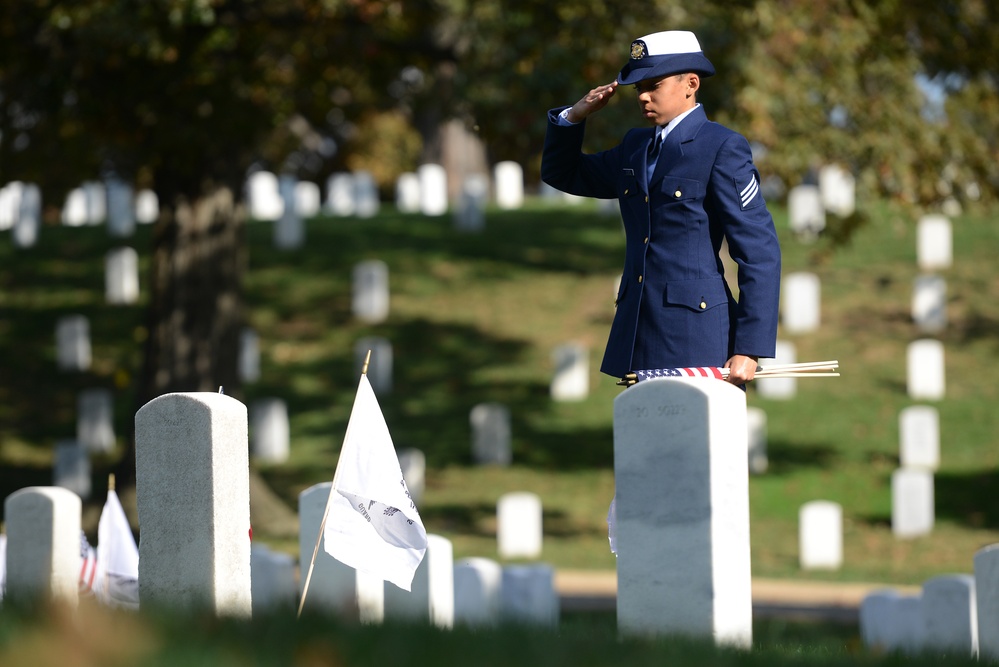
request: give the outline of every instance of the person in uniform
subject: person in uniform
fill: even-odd
[[[550,110],[541,168],[542,180],[565,193],[619,201],[626,234],[626,254],[613,322],[600,371],[619,378],[638,370],[683,367],[728,367],[728,381],[740,385],[754,378],[758,358],[775,356],[781,259],[774,223],[765,203],[748,141],[741,135],[708,119],[696,96],[701,80],[716,73],[692,32],[664,30],[633,41],[629,59],[614,82],[594,88],[572,106]],[[586,118],[602,109],[623,85],[634,85],[640,110],[652,127],[630,129],[616,147],[590,155],[581,151]],[[738,269],[739,297],[735,298],[727,285],[719,252],[724,237]]]

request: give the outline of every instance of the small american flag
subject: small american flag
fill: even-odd
[[[659,378],[680,377],[698,377],[724,379],[721,368],[715,367],[684,367],[682,368],[668,368],[641,370],[635,371],[637,381]]]
[[[97,567],[97,558],[95,549],[89,543],[85,535],[81,530],[81,567],[79,581],[79,589],[80,593],[89,593],[93,590]]]

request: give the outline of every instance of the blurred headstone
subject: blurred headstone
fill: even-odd
[[[508,623],[554,628],[558,626],[560,617],[559,598],[554,586],[554,569],[549,565],[540,563],[527,565],[509,565],[502,568],[501,599],[501,615]]]
[[[768,440],[767,423],[767,414],[762,408],[754,407],[747,407],[748,443],[748,462],[750,474],[761,474],[766,472],[768,468],[768,459],[767,444]]]
[[[389,288],[389,272],[387,264],[379,260],[368,260],[356,264],[353,270],[352,297],[352,308],[354,316],[363,322],[371,324],[379,323],[385,320],[389,314],[390,295]]]
[[[290,450],[290,432],[287,406],[284,400],[277,398],[260,398],[252,402],[250,410],[250,451],[254,460],[270,463],[283,463],[287,461]]]
[[[296,606],[295,562],[290,555],[270,550],[266,545],[254,542],[251,546],[250,560],[252,609],[254,615],[294,610]]]
[[[85,500],[89,499],[92,491],[91,468],[88,451],[75,440],[62,440],[57,442],[54,450],[53,485],[70,490]]]
[[[158,198],[155,192],[149,189],[142,189],[136,194],[135,201],[135,219],[140,224],[151,224],[157,222],[159,215],[159,203]]]
[[[800,567],[805,570],[820,569],[837,570],[841,567],[843,558],[843,530],[842,507],[837,503],[820,499],[803,504],[799,511],[799,559]]]
[[[112,451],[115,444],[115,435],[113,425],[113,397],[110,390],[99,388],[82,390],[78,396],[77,409],[77,440],[87,451],[105,453]]]
[[[63,488],[34,486],[20,489],[8,495],[4,503],[7,542],[6,549],[6,590],[3,599],[30,604],[52,599],[74,606],[78,603],[81,560],[81,498],[73,492]]]
[[[524,195],[524,177],[523,168],[515,161],[503,161],[496,164],[494,169],[495,197],[498,207],[505,210],[518,209],[523,205]]]
[[[305,243],[305,226],[297,207],[296,196],[298,181],[294,176],[286,175],[281,175],[278,181],[278,191],[282,204],[280,213],[274,226],[274,244],[276,248],[284,250],[300,249]]]
[[[917,224],[917,263],[919,268],[924,271],[932,271],[951,268],[952,262],[952,228],[950,220],[944,215],[928,215],[921,218]]]
[[[802,238],[811,239],[816,237],[826,227],[825,212],[820,191],[817,185],[798,185],[789,190],[787,203],[790,227],[793,233]]]
[[[90,337],[89,320],[85,315],[69,315],[62,317],[57,321],[56,330],[57,364],[59,369],[63,371],[77,372],[89,370],[92,360],[92,353]]]
[[[93,226],[99,225],[107,220],[107,192],[104,183],[97,181],[88,181],[81,184],[85,195],[86,217],[86,224]]]
[[[284,205],[279,190],[278,178],[274,173],[262,170],[256,171],[249,175],[246,186],[246,195],[250,219],[273,222],[279,219],[283,212]]]
[[[24,185],[22,190],[18,215],[12,230],[12,237],[15,247],[22,248],[30,248],[36,246],[41,226],[41,192],[37,185],[29,183]]]
[[[398,450],[398,457],[401,469],[406,486],[414,503],[419,507],[421,503],[426,484],[426,459],[424,454],[421,450],[414,448],[407,448]]]
[[[420,211],[421,200],[420,189],[420,180],[416,173],[408,172],[400,175],[396,184],[396,206],[399,211],[403,213],[416,213]]]
[[[135,205],[133,188],[130,184],[116,177],[107,178],[105,183],[107,195],[107,225],[109,235],[115,238],[127,238],[133,236],[135,229]]]
[[[826,165],[820,169],[818,176],[819,185],[823,206],[826,211],[845,218],[853,214],[855,210],[855,179],[851,174],[838,165]]]
[[[584,400],[589,395],[589,349],[585,345],[578,343],[568,343],[557,346],[554,350],[552,356],[555,369],[550,388],[550,395],[553,400],[561,402],[577,401]]]
[[[240,334],[239,373],[241,381],[248,383],[252,383],[258,381],[260,377],[260,360],[259,341],[258,336],[253,328],[244,328]]]
[[[917,327],[921,332],[932,333],[939,333],[947,327],[947,289],[945,279],[939,276],[931,275],[920,275],[915,278],[911,309],[912,318]]]
[[[818,330],[820,324],[821,296],[820,280],[815,274],[804,272],[795,272],[785,275],[783,283],[783,289],[780,301],[783,330],[787,333],[796,334],[813,332]]]
[[[310,181],[301,181],[296,184],[294,192],[294,207],[300,217],[309,218],[317,216],[320,212],[321,208],[321,192],[318,184]]]
[[[900,440],[900,463],[903,468],[922,468],[933,471],[938,470],[940,455],[939,415],[937,409],[931,406],[907,406],[899,414]]]
[[[477,627],[495,626],[499,623],[501,611],[502,567],[494,560],[478,557],[473,557],[458,560],[454,566],[454,616],[455,624],[464,624]]]
[[[425,164],[418,167],[417,174],[420,184],[420,210],[423,215],[430,216],[437,216],[445,214],[448,208],[447,174],[444,168],[437,164]]]
[[[892,514],[891,521],[893,534],[900,538],[909,538],[927,535],[932,531],[935,519],[934,500],[934,485],[933,472],[928,470],[900,468],[894,471],[891,478],[892,500]]]
[[[361,218],[370,218],[376,216],[379,210],[380,204],[378,190],[373,176],[370,172],[364,171],[354,172],[355,203],[356,201],[356,215]]]
[[[922,627],[922,617],[920,596],[902,595],[891,589],[882,589],[867,594],[862,600],[859,611],[859,626],[862,643],[867,648],[882,652],[900,652],[910,654],[917,652],[921,643]]]
[[[907,349],[907,389],[909,397],[916,400],[941,400],[945,394],[945,371],[943,343],[937,340],[929,339],[922,339],[911,342]]]
[[[326,208],[335,216],[345,217],[354,215],[357,209],[356,194],[353,174],[345,172],[338,172],[330,175],[327,181],[327,193]]]
[[[922,587],[921,613],[922,619],[922,648],[928,652],[974,658],[978,656],[978,627],[975,578],[967,573],[937,576],[925,581]]]
[[[472,449],[473,461],[479,465],[493,465],[508,466],[512,460],[510,416],[509,408],[499,403],[482,403],[473,407],[470,414],[470,422],[472,429]]]
[[[137,303],[139,296],[138,254],[132,247],[121,247],[108,251],[105,263],[105,287],[106,303],[114,305],[129,305]]]
[[[521,558],[531,559],[541,557],[543,538],[542,515],[542,505],[540,497],[531,492],[510,492],[501,496],[497,504],[497,535],[499,556],[504,559]]]
[[[439,535],[427,534],[427,549],[423,559],[415,572],[410,591],[406,591],[385,581],[384,606],[385,617],[429,624],[442,629],[450,629],[454,624],[455,616],[454,612],[455,600],[453,547],[451,541]]]
[[[991,544],[978,550],[973,558],[980,657],[985,660],[995,662],[999,657],[999,544]]]
[[[467,232],[482,232],[485,227],[485,212],[488,196],[488,179],[482,174],[470,174],[463,179],[457,205],[453,214],[453,224],[457,230]]]
[[[87,201],[87,195],[82,187],[73,189],[68,194],[61,213],[61,221],[64,226],[75,227],[79,227],[88,224]]]
[[[11,229],[14,225],[19,215],[20,207],[21,194],[23,190],[24,184],[18,181],[13,181],[0,188],[0,231],[5,231]]]

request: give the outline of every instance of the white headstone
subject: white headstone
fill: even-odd
[[[60,318],[57,322],[56,331],[57,363],[60,370],[73,372],[90,370],[92,356],[88,317],[81,315],[70,315]]]
[[[474,463],[481,465],[487,465],[494,464],[502,466],[509,466],[512,460],[510,416],[509,408],[498,403],[482,403],[473,407],[470,413],[470,422],[472,430],[472,452]]]
[[[947,288],[945,279],[939,276],[927,275],[923,275],[915,277],[911,308],[912,319],[920,331],[930,333],[937,333],[943,331],[947,325]]]
[[[136,194],[135,201],[135,219],[140,224],[151,224],[157,221],[159,214],[159,203],[158,198],[155,192],[149,189],[142,189]]]
[[[261,398],[252,402],[250,410],[250,449],[253,460],[269,463],[283,463],[287,461],[290,450],[290,433],[287,407],[285,401],[279,398]]]
[[[847,217],[853,214],[855,210],[855,179],[851,174],[838,165],[826,165],[819,170],[818,179],[822,202],[825,210],[841,217]]]
[[[496,164],[494,169],[495,197],[498,207],[505,210],[518,209],[523,205],[524,195],[524,176],[523,169],[517,162],[509,161],[504,161]]]
[[[618,593],[617,614],[621,633],[651,635],[680,634],[714,639],[718,643],[749,647],[752,642],[752,616],[749,519],[746,394],[734,385],[705,379],[659,379],[640,383],[619,394],[614,400],[614,441]]]
[[[421,503],[426,484],[426,461],[424,453],[420,449],[410,448],[398,450],[398,457],[404,480],[413,502],[419,507]]]
[[[23,182],[15,181],[0,187],[0,231],[5,231],[11,229],[14,225],[19,215],[21,193],[23,189]]]
[[[26,487],[9,494],[4,503],[7,541],[6,550],[6,590],[3,598],[31,603],[52,599],[75,606],[78,602],[78,591],[81,563],[81,498],[67,489],[55,487]]]
[[[34,184],[25,184],[21,193],[20,204],[17,217],[12,230],[12,239],[16,248],[30,248],[36,246],[41,226],[41,196],[39,187]]]
[[[945,215],[926,215],[917,222],[917,262],[920,269],[926,271],[931,271],[951,268],[952,262],[952,233],[951,222]]]
[[[281,211],[273,228],[273,240],[276,248],[284,250],[300,249],[305,243],[305,226],[296,204],[296,195],[298,180],[294,176],[282,174],[278,180],[278,191],[281,202]]]
[[[341,563],[326,552],[321,542],[316,550],[317,539],[320,535],[320,527],[328,502],[332,482],[324,482],[308,488],[299,495],[299,518],[300,522],[299,551],[300,574],[299,579],[299,595],[300,599],[306,581],[309,565],[315,553],[313,570],[305,600],[304,609],[316,612],[336,612],[348,618],[369,623],[381,623],[384,617],[384,582]]]
[[[424,164],[418,168],[417,174],[420,184],[420,210],[423,215],[432,216],[439,216],[447,212],[448,206],[447,175],[445,170],[442,166],[435,164]]]
[[[85,500],[90,498],[92,488],[90,459],[88,451],[75,440],[64,440],[57,442],[54,452],[53,485],[70,490]]]
[[[900,463],[903,468],[923,468],[933,471],[938,469],[940,456],[939,415],[936,408],[929,406],[910,406],[900,411],[899,419],[900,435]]]
[[[835,570],[841,568],[843,557],[843,530],[842,507],[837,503],[821,500],[816,500],[803,504],[799,511],[799,562],[802,569],[826,569]]]
[[[420,189],[420,180],[416,173],[410,172],[399,175],[396,185],[396,206],[399,211],[403,213],[415,213],[420,211],[421,200]]]
[[[781,311],[781,319],[784,332],[792,334],[810,333],[818,330],[820,323],[821,300],[820,291],[820,280],[815,274],[804,272],[796,272],[785,275],[783,283],[783,288],[780,301]]]
[[[520,558],[531,559],[541,557],[543,541],[542,504],[540,497],[531,492],[510,492],[501,496],[497,504],[497,529],[498,549],[500,557],[506,559]]]
[[[945,371],[943,343],[937,340],[929,339],[922,339],[911,342],[907,349],[907,389],[909,397],[915,400],[939,400],[945,397]]]
[[[748,440],[748,461],[750,474],[761,474],[766,472],[768,468],[768,461],[767,444],[768,440],[766,411],[757,407],[747,407]]]
[[[882,589],[867,594],[862,600],[859,610],[859,627],[862,642],[866,647],[884,652],[897,651],[908,653],[915,653],[921,644],[922,626],[922,617],[920,596],[905,596],[892,589]]]
[[[975,577],[964,574],[936,576],[923,583],[921,605],[923,648],[929,652],[974,657],[978,656],[978,630]]]
[[[356,208],[356,215],[361,218],[370,218],[378,214],[380,206],[378,189],[372,173],[365,171],[359,171],[354,173],[354,181]]]
[[[797,378],[771,378],[761,377],[753,381],[760,396],[770,399],[784,400],[794,398],[796,394],[797,384]],[[770,364],[779,365],[796,363],[796,348],[792,342],[779,340],[776,343],[776,355],[774,359],[760,359],[759,364],[764,367]]]
[[[578,401],[586,399],[589,394],[589,351],[586,345],[578,343],[568,343],[557,346],[553,351],[552,358],[555,369],[550,389],[550,395],[553,400],[561,402]]]
[[[470,232],[482,232],[485,227],[485,209],[488,198],[488,179],[482,174],[469,174],[463,179],[457,204],[453,216],[453,225],[456,230]]]
[[[354,344],[355,378],[361,374],[368,351],[370,350],[371,356],[367,372],[369,382],[374,392],[380,396],[388,395],[393,389],[393,351],[391,343],[386,339],[379,337],[363,337]]]
[[[453,548],[450,540],[438,535],[427,534],[427,550],[414,575],[410,592],[385,581],[384,607],[385,617],[427,623],[446,629],[453,627],[455,618],[454,608],[455,604]]]
[[[976,595],[977,619],[979,631],[979,645],[981,657],[992,662],[999,660],[999,544],[991,544],[977,551],[973,558]]]
[[[81,184],[85,194],[86,214],[86,224],[93,226],[99,225],[105,221],[107,217],[107,195],[105,186],[102,182],[96,181],[88,181]]]
[[[792,188],[788,194],[787,201],[790,229],[797,235],[808,238],[814,238],[826,227],[825,212],[819,187],[814,185],[800,185]]]
[[[107,205],[107,223],[109,235],[116,238],[127,238],[133,236],[135,229],[135,205],[133,188],[130,184],[116,177],[106,179]]]
[[[260,361],[259,340],[255,331],[249,328],[245,328],[241,331],[240,338],[239,367],[240,378],[243,382],[250,383],[258,381],[260,377]]]
[[[559,598],[554,586],[554,569],[548,564],[531,564],[529,565],[510,565],[503,568],[502,573],[501,598],[501,615],[506,621],[521,624],[549,627],[557,627],[560,619]]]
[[[492,626],[499,623],[501,611],[502,567],[494,560],[478,557],[473,557],[457,561],[454,566],[454,619],[456,624],[462,623],[473,626]]]
[[[901,538],[909,538],[927,535],[932,531],[935,519],[934,496],[934,483],[932,471],[921,469],[909,469],[901,468],[894,471],[892,475],[892,531],[895,536]]]
[[[2,604],[6,587],[7,537],[5,533],[0,533],[0,604]]]
[[[368,260],[356,264],[353,270],[352,297],[352,308],[354,316],[366,323],[372,324],[384,321],[389,315],[390,294],[389,289],[389,273],[388,266],[380,260]]]
[[[301,181],[296,184],[294,192],[294,205],[295,209],[300,216],[306,218],[311,218],[316,216],[320,213],[321,207],[321,191],[319,185],[310,181]]]
[[[272,551],[266,546],[260,543],[252,543],[250,556],[252,611],[254,615],[294,610],[296,606],[295,562],[291,556],[284,553]]]
[[[275,221],[282,215],[284,206],[279,190],[278,178],[274,173],[267,171],[257,171],[249,175],[246,186],[246,195],[250,218],[263,221]]]
[[[131,247],[122,247],[111,250],[107,253],[105,267],[105,291],[107,304],[126,305],[137,303],[139,296],[138,253]]]
[[[203,609],[218,615],[249,617],[251,613],[249,474],[246,406],[233,398],[213,392],[164,394],[141,407],[135,415],[135,450],[138,517],[142,532],[139,547],[139,602],[144,609],[161,607],[182,610]]]
[[[110,452],[115,446],[115,434],[113,424],[113,396],[111,390],[96,388],[81,391],[78,396],[77,407],[77,439],[81,446],[91,452]]]
[[[354,215],[357,209],[356,194],[353,175],[345,172],[339,172],[331,175],[327,180],[327,194],[326,207],[334,216],[349,216]]]
[[[88,222],[87,213],[87,195],[83,188],[75,188],[68,193],[61,214],[61,221],[64,226],[75,227],[85,226]]]

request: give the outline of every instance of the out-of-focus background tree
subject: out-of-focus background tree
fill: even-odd
[[[245,263],[241,189],[249,170],[263,168],[321,182],[332,170],[364,168],[372,172],[386,195],[399,174],[441,157],[444,129],[456,127],[479,145],[487,161],[517,160],[535,185],[548,107],[571,103],[592,86],[611,80],[626,59],[632,38],[661,29],[695,30],[719,74],[705,83],[701,98],[711,117],[749,136],[774,194],[806,180],[820,163],[839,162],[856,175],[861,192],[928,209],[947,199],[967,208],[994,199],[999,180],[999,55],[999,5],[983,0],[861,2],[857,0],[707,0],[692,8],[657,2],[638,11],[622,0],[551,3],[486,0],[149,0],[27,0],[0,5],[0,183],[17,180],[38,182],[51,219],[68,190],[88,178],[111,174],[157,192],[161,213],[154,237],[144,365],[137,385],[137,405],[167,391],[213,390],[220,383],[238,397],[237,336],[244,319],[240,290]],[[607,148],[639,119],[626,89],[588,128],[588,149]]]

